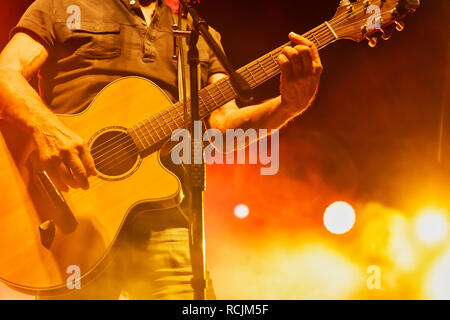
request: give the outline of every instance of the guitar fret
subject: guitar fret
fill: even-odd
[[[168,112],[171,119],[174,124],[175,122],[175,128],[176,128],[178,127],[176,119],[174,119],[174,116],[173,118],[172,113],[170,109]]]
[[[333,35],[336,41],[338,38],[338,37],[336,33],[329,23],[328,22],[327,20],[325,23],[325,24],[331,32]]]
[[[273,69],[278,70],[279,66],[278,62],[277,61],[274,57],[272,53],[269,53],[268,55],[271,60],[270,59],[268,63],[270,63],[270,68]]]
[[[167,135],[166,134],[163,127],[161,125],[155,115],[153,115],[153,117],[156,121],[156,122],[161,130],[162,130],[163,135]]]
[[[170,132],[176,128],[183,126],[184,118],[190,119],[191,100],[187,99],[186,106],[181,102],[178,102],[167,109],[160,112],[146,119],[142,122],[127,131],[140,150],[143,148],[151,147],[167,137],[167,130]],[[280,73],[280,66],[277,57],[282,51],[284,47],[293,45],[293,42],[289,42],[237,70],[244,79],[249,82],[251,88],[256,87],[263,82]],[[200,111],[202,117],[206,116],[221,105],[235,98],[237,94],[229,78],[223,78],[217,82],[206,87],[201,90],[198,95]],[[316,44],[319,50],[338,39],[332,22],[327,22],[302,35]],[[187,115],[183,114],[185,109],[187,109]]]
[[[153,126],[151,121],[147,119],[148,124],[149,124],[153,131],[157,134],[158,138],[158,139],[162,139],[161,138],[158,132],[154,126]]]
[[[217,88],[219,92],[223,97],[226,102],[227,98],[226,97],[220,88],[217,83],[214,83],[215,87]]]
[[[263,71],[266,77],[270,76],[268,74],[259,60],[258,58],[257,60],[256,60],[260,67]]]
[[[275,59],[272,53],[269,53],[270,56],[272,60],[275,64],[277,67],[279,65],[277,61]]]
[[[143,144],[136,131],[134,127],[131,127],[132,130],[134,134],[138,140],[140,144],[142,149],[145,149],[145,145]]]
[[[151,133],[148,129],[147,125],[145,125],[145,122],[146,120],[143,121],[144,127],[145,128],[147,132],[149,137],[152,139],[153,143],[157,142],[156,141],[153,137]]]
[[[158,114],[160,119],[161,117],[164,123],[163,126],[167,126],[169,127],[169,131],[171,130],[170,127],[170,125],[166,120],[164,116],[164,114],[160,113]]]
[[[207,87],[205,87],[205,90],[210,98],[211,98],[217,108],[219,106],[212,95],[210,93]]]
[[[183,118],[183,114],[180,113],[178,109],[178,106],[175,106],[175,109],[177,113],[179,118]]]
[[[168,111],[165,113],[160,113],[164,121],[168,127],[170,132],[171,130],[172,132],[171,124],[174,120],[171,114],[170,110],[166,110]],[[168,116],[166,120],[166,117],[165,116],[167,112]],[[176,126],[175,127],[176,129]]]
[[[142,130],[141,123],[142,125],[142,122],[138,124],[137,127],[141,133],[148,146],[146,147],[150,147],[151,144],[148,141],[146,136]]]
[[[238,96],[237,95],[237,94],[234,89],[230,82],[227,80],[225,80],[225,82],[231,89],[233,93],[234,97]]]
[[[207,111],[207,112],[211,112],[210,111],[207,105],[204,101],[201,95],[199,93],[199,98],[200,102],[204,105]]]
[[[249,66],[245,66],[246,69],[249,73],[256,85],[258,82],[257,81],[248,67]]]
[[[317,39],[315,35],[311,30],[310,33],[313,37],[316,42],[317,42],[318,46],[317,45],[318,48],[322,46],[321,45],[319,41]]]

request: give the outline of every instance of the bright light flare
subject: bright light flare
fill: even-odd
[[[446,214],[441,210],[432,208],[428,208],[420,212],[417,216],[415,220],[415,231],[416,235],[421,242],[428,244],[434,244],[438,243],[442,241],[447,237],[448,229],[448,222]]]
[[[324,220],[324,224],[328,231],[334,234],[343,234],[351,230],[355,223],[356,217],[355,212],[351,205],[347,203],[342,201],[338,201],[331,204],[325,211],[323,219]]]
[[[242,219],[244,219],[248,217],[249,213],[249,207],[244,204],[238,204],[234,209],[234,214],[237,218]]]
[[[427,298],[438,300],[446,300],[450,299],[450,250],[437,260],[431,268],[429,272],[428,278],[426,281],[425,287],[427,291],[428,296]]]

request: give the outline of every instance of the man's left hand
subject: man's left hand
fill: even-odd
[[[284,48],[278,58],[281,68],[281,80],[280,89],[282,101],[282,106],[286,108],[290,113],[297,114],[301,113],[309,107],[314,99],[318,89],[320,78],[323,68],[317,48],[312,42],[305,38],[294,33],[290,33],[289,38],[296,45],[293,47],[289,46]]]

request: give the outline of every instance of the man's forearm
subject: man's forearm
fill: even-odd
[[[214,115],[214,118],[209,119],[211,126],[219,129],[222,131],[239,128],[246,129],[250,128],[259,129],[267,129],[269,132],[273,129],[278,129],[282,127],[290,120],[299,115],[302,112],[297,108],[289,106],[283,103],[281,96],[280,96],[257,105],[254,105],[239,109],[228,108],[219,115]]]
[[[6,68],[0,68],[0,116],[4,119],[29,133],[34,142],[43,167],[59,190],[68,191],[70,186],[74,188],[80,187],[84,189],[89,188],[88,176],[96,175],[94,162],[82,139],[61,123],[53,112],[49,109],[20,72]]]
[[[14,124],[25,131],[32,132],[42,123],[54,119],[55,115],[49,110],[40,97],[23,76],[18,72],[14,70],[0,69],[0,114],[2,118]]]

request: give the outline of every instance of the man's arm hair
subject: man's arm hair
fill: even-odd
[[[38,94],[28,82],[33,77],[48,58],[48,53],[44,46],[24,33],[16,33],[5,48],[0,54],[0,114],[2,118],[26,130],[33,130],[42,117],[47,117],[53,114],[47,107]]]
[[[88,176],[96,174],[93,160],[88,151],[82,139],[63,125],[52,111],[46,105],[38,94],[27,81],[38,71],[48,58],[48,51],[39,43],[24,33],[16,33],[0,55],[0,117],[29,133],[37,148],[42,165],[58,188],[62,191],[68,191],[68,186],[75,187],[81,187],[85,189],[89,187]],[[64,161],[64,166],[60,165]]]
[[[243,108],[239,108],[235,100],[230,101],[212,112],[209,118],[209,123],[210,127],[218,129],[224,133],[227,129],[233,129],[240,128],[245,130],[250,128],[257,129],[267,129],[269,133],[273,129],[279,129],[288,123],[294,116],[287,116],[286,113],[279,111],[278,109],[281,104],[281,97],[277,97],[260,104],[248,106]],[[218,81],[227,75],[219,73],[210,77],[209,82],[212,83]]]

